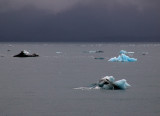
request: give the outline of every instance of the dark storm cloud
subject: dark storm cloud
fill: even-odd
[[[0,0],[0,41],[160,41],[158,37],[160,37],[160,17],[159,10],[160,12],[159,4],[159,0],[51,0],[16,0]]]

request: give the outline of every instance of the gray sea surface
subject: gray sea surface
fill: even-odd
[[[0,43],[0,116],[160,116],[160,43]],[[132,86],[126,90],[94,90],[96,89],[87,90],[73,89],[80,87],[86,87],[93,83],[94,83],[104,76],[114,76],[116,80],[125,79]],[[131,57],[137,58],[138,62],[108,62],[108,59],[119,55],[119,50],[124,50],[132,52],[136,52]],[[40,55],[40,57],[22,58],[16,58],[12,56],[19,53],[22,50],[26,50],[32,53],[36,53]],[[104,53],[88,53],[85,51],[93,51],[98,50],[104,51]],[[95,59],[101,57],[106,59]]]

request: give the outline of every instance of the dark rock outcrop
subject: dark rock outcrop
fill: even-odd
[[[28,51],[24,50],[22,51],[18,54],[13,56],[14,57],[38,57],[40,56],[34,53],[32,54],[31,55]]]

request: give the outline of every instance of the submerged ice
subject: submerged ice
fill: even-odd
[[[124,90],[130,87],[130,83],[129,85],[125,79],[120,79],[122,80],[115,81],[115,78],[112,76],[106,76],[102,78],[96,83],[92,84],[88,87],[84,87],[74,88],[76,89],[87,90],[94,89],[98,89],[113,90]]]
[[[135,52],[129,52],[122,50],[121,49],[120,54],[118,57],[114,57],[108,60],[108,61],[115,62],[134,62],[138,60],[134,58],[131,58],[125,54],[131,54]]]

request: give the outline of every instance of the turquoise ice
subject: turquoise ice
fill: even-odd
[[[134,58],[131,58],[128,56],[124,54],[119,55],[118,57],[114,57],[108,60],[108,61],[115,62],[134,62],[138,60]]]
[[[138,60],[136,58],[132,58],[126,55],[126,54],[131,53],[135,53],[133,52],[129,52],[122,50],[121,49],[120,54],[118,57],[114,57],[108,60],[108,61],[115,62],[134,62]]]

